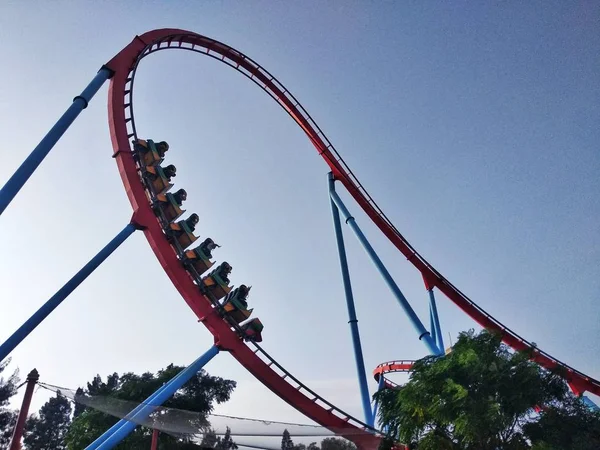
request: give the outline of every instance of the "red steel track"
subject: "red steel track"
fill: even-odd
[[[186,302],[223,348],[227,350],[256,377],[281,398],[318,423],[349,438],[362,448],[372,448],[378,444],[378,438],[360,431],[366,425],[344,413],[312,392],[283,369],[258,346],[254,351],[240,340],[228,324],[215,313],[211,302],[201,294],[190,276],[184,269],[165,237],[158,221],[151,210],[132,155],[130,140],[136,133],[132,107],[133,95],[133,79],[137,65],[142,58],[156,51],[170,49],[188,50],[214,58],[232,67],[258,85],[278,103],[304,131],[335,176],[389,240],[423,276],[427,288],[436,287],[479,324],[483,327],[501,333],[504,342],[516,350],[532,349],[534,360],[547,369],[562,369],[565,378],[576,393],[588,391],[600,396],[600,382],[551,357],[500,323],[478,306],[448,281],[415,250],[395,227],[366,191],[318,126],[302,106],[286,88],[262,67],[244,54],[216,40],[188,31],[176,29],[158,29],[136,36],[134,40],[105,65],[115,72],[110,84],[108,107],[110,132],[114,153],[125,188],[134,211],[134,221],[144,228],[144,233],[163,268]]]
[[[379,364],[374,370],[373,374],[375,381],[379,382],[380,377],[387,373],[407,373],[411,371],[414,361],[412,360],[395,360]],[[390,380],[384,378],[385,386],[389,388],[395,388],[399,385]]]

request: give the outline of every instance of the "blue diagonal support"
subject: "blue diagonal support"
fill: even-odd
[[[432,355],[439,355],[443,353],[438,347],[432,337],[416,314],[406,298],[397,285],[381,260],[344,204],[336,192],[334,183],[330,183],[330,197],[339,209],[348,225],[352,230],[383,278],[404,311],[412,325],[418,333],[419,339],[423,341]]]
[[[102,68],[80,95],[75,97],[72,103],[62,116],[44,137],[6,183],[0,191],[0,216],[3,212],[57,142],[78,116],[88,105],[89,102],[104,83],[107,80],[112,76],[113,72],[107,68]]]
[[[162,404],[171,397],[188,381],[195,375],[211,360],[219,353],[218,347],[213,345],[208,351],[201,356],[148,398],[141,404],[129,413],[126,417],[122,419],[86,448],[86,450],[110,450],[124,439],[143,421]]]
[[[372,412],[366,372],[359,331],[358,324],[347,261],[344,241],[338,207],[330,200],[335,233],[342,277],[348,312],[348,322],[350,326],[357,372],[365,420],[367,424],[373,426],[374,417]],[[330,190],[331,184],[335,181],[329,176]]]

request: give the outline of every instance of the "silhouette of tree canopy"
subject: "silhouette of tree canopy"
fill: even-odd
[[[236,383],[232,381],[210,375],[202,370],[187,383],[163,405],[166,407],[196,412],[201,414],[194,415],[192,426],[198,429],[208,426],[207,415],[214,409],[214,404],[228,401]],[[181,371],[184,368],[172,364],[154,374],[147,372],[140,375],[131,373],[109,375],[104,382],[100,376],[95,376],[85,389],[78,390],[79,395],[102,396],[137,402],[141,402]],[[78,407],[75,411],[73,420],[65,440],[68,450],[85,448],[120,419],[90,408]],[[135,450],[150,449],[152,430],[145,427],[137,427],[135,431],[117,447]],[[198,449],[197,445],[191,443],[188,436],[173,437],[165,433],[159,433],[159,445],[162,450],[194,448]],[[165,420],[170,411],[162,411],[160,419]]]
[[[5,361],[0,363],[0,448],[8,448],[17,416],[16,412],[8,408],[11,397],[15,395],[17,391],[16,390],[19,380],[18,371],[13,372],[7,379],[2,374],[5,370],[10,362],[10,358]]]
[[[38,415],[33,415],[29,417],[27,421],[23,440],[27,450],[64,450],[68,447],[63,443],[71,421],[71,412],[72,410],[70,401],[59,393],[56,397],[50,398],[41,408]]]
[[[559,374],[546,371],[530,360],[531,354],[514,352],[501,342],[500,336],[484,331],[476,335],[472,330],[460,334],[458,341],[448,355],[440,357],[427,357],[415,362],[408,383],[398,389],[384,389],[374,396],[380,403],[378,419],[382,429],[388,428],[390,438],[423,450],[436,449],[518,450],[531,448],[542,449],[578,449],[584,447],[554,446],[540,447],[542,441],[554,427],[553,435],[558,437],[553,442],[568,442],[557,435],[576,434],[582,419],[594,423],[586,429],[598,431],[599,414],[582,414],[585,408],[581,400],[573,397]],[[380,448],[390,447],[392,441],[385,441]],[[572,424],[558,418],[573,417]],[[543,406],[542,412],[536,413],[536,406]]]

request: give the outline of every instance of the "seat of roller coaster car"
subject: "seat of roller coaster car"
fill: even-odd
[[[201,245],[193,249],[185,252],[185,257],[184,262],[190,265],[200,274],[204,273],[207,270],[214,265],[214,262],[210,261],[210,256],[207,256],[205,252],[203,252],[201,248],[203,246]]]
[[[178,242],[182,249],[186,248],[198,239],[193,233],[193,230],[190,230],[188,226],[184,220],[178,222],[169,224],[167,235]]]
[[[166,152],[169,148],[168,144],[164,141],[157,143],[149,139],[147,140],[139,139],[133,142],[134,149],[138,152],[140,159],[144,165],[148,166],[160,164],[162,161]]]
[[[249,290],[245,285],[241,285],[236,288],[229,293],[225,299],[225,303],[231,303],[235,308],[244,310],[248,308],[247,298]]]
[[[159,166],[146,166],[143,172],[144,177],[151,185],[152,189],[156,195],[164,194],[168,192],[173,186],[170,182],[172,176],[165,175],[166,168],[164,169]],[[171,175],[175,177],[175,174]]]
[[[255,318],[242,325],[242,330],[244,334],[244,340],[251,340],[257,342],[262,342],[262,332],[264,327],[259,318]]]
[[[178,204],[177,199],[174,194],[167,193],[165,194],[158,194],[156,197],[156,202],[154,205],[154,207],[159,209],[163,214],[165,218],[168,222],[172,222],[181,216],[185,212],[181,208],[180,204]]]
[[[196,213],[192,213],[188,218],[184,220],[184,222],[187,227],[192,232],[196,231],[195,230],[195,226],[199,223],[199,217]]]

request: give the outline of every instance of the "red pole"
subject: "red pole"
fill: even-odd
[[[153,429],[152,440],[151,446],[151,450],[157,450],[158,448],[158,442],[159,430],[157,429]]]
[[[39,374],[35,368],[27,375],[27,385],[22,404],[14,430],[10,446],[10,450],[21,450],[21,440],[33,393],[34,388],[39,378]]]

